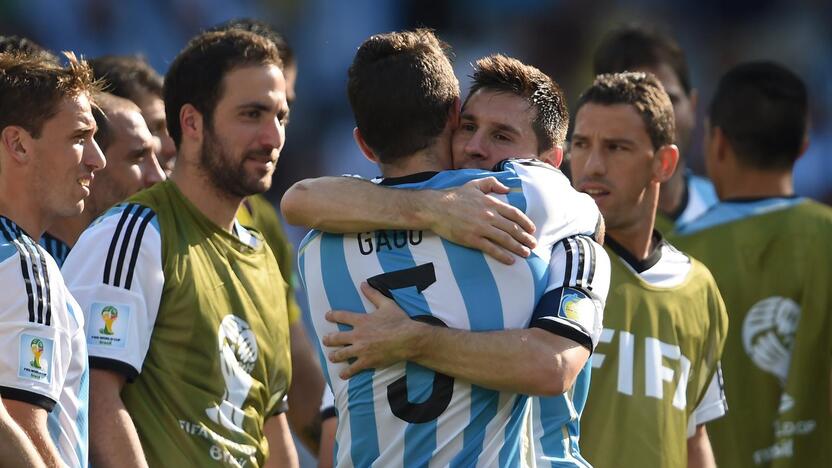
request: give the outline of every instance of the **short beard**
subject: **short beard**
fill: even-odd
[[[268,184],[265,188],[259,179],[254,179],[246,173],[244,165],[247,154],[235,165],[232,161],[232,156],[217,137],[213,129],[209,125],[204,134],[204,138],[200,154],[200,162],[210,181],[215,188],[236,197],[242,198],[268,190]]]

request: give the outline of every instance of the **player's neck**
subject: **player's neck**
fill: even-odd
[[[791,171],[766,171],[743,168],[738,176],[729,179],[722,183],[718,194],[720,199],[753,198],[778,197],[792,196],[794,192],[793,179]]]
[[[34,197],[22,195],[27,192],[24,190],[19,190],[15,187],[3,183],[0,187],[0,215],[1,215],[11,220],[30,236],[36,240],[40,238],[49,222],[49,218],[44,212],[38,202]]]
[[[394,164],[380,164],[382,175],[386,178],[401,177],[423,172],[437,172],[449,169],[450,159],[449,154],[443,154],[435,145],[403,158],[402,158]]]
[[[177,165],[171,177],[172,181],[182,193],[202,214],[219,227],[227,232],[232,232],[234,220],[243,198],[231,195],[224,191],[219,189],[209,180],[207,176],[189,165]]]
[[[92,216],[81,213],[80,215],[69,217],[58,218],[51,224],[47,230],[52,236],[67,244],[70,248],[74,246],[81,234],[89,225],[92,221]],[[84,212],[87,211],[85,206]]]
[[[680,159],[675,172],[671,179],[661,185],[658,206],[659,212],[669,215],[678,212],[683,201],[686,188],[684,175],[686,168],[685,162]]]
[[[647,223],[635,224],[630,226],[613,229],[607,228],[606,236],[611,238],[633,256],[636,260],[641,261],[647,258],[654,248],[653,241],[653,229],[655,217],[652,217],[649,223],[649,230]]]

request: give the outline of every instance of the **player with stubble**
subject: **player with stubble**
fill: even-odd
[[[172,176],[111,209],[82,235],[63,267],[88,321],[91,380],[92,461],[98,466],[205,466],[221,463],[251,466],[297,466],[297,455],[285,420],[285,398],[291,376],[284,284],[274,256],[260,235],[241,226],[234,217],[244,197],[267,190],[284,140],[284,128],[288,113],[286,86],[277,49],[270,41],[245,31],[204,33],[192,39],[172,63],[165,78],[164,97],[168,129],[179,151]]]

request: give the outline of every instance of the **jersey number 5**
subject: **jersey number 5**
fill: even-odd
[[[437,419],[448,407],[452,399],[454,379],[446,374],[434,373],[431,395],[424,401],[419,403],[409,402],[407,388],[407,376],[402,376],[387,387],[388,402],[393,413],[398,418],[411,423],[424,423]],[[411,268],[385,273],[368,278],[368,283],[389,298],[393,299],[392,290],[413,287],[420,293],[436,281],[435,271],[433,263],[428,263]],[[430,315],[413,316],[413,319],[434,325],[446,327],[447,325],[439,319]]]

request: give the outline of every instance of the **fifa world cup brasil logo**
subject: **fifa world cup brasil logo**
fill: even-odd
[[[218,349],[220,357],[220,370],[225,383],[225,390],[222,400],[217,404],[205,410],[207,416],[213,421],[234,432],[244,432],[243,425],[245,415],[243,405],[253,384],[253,379],[250,375],[258,358],[258,348],[255,335],[248,323],[244,320],[234,315],[226,315],[219,326],[217,339]]]
[[[117,320],[118,314],[118,309],[113,306],[105,306],[101,311],[101,316],[103,320],[104,324],[104,328],[99,329],[99,332],[104,335],[114,335],[113,328],[113,323]]]
[[[41,366],[40,360],[44,350],[44,342],[40,339],[36,338],[31,341],[31,349],[33,357],[33,361],[30,361],[30,365],[37,369],[42,369],[42,364]]]

